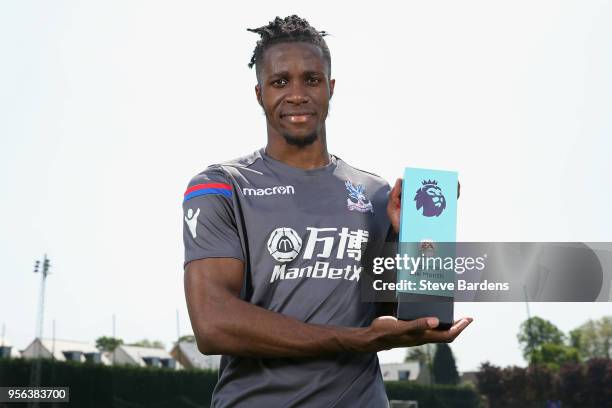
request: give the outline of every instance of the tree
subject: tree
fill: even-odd
[[[449,345],[445,343],[436,344],[436,349],[433,360],[433,376],[436,384],[457,384],[459,381],[459,375],[457,369],[455,360],[451,349]]]
[[[600,359],[597,358],[589,360],[586,364],[586,369],[584,385],[584,393],[587,395],[586,402],[583,406],[594,407],[602,407],[609,406],[611,400],[612,402],[612,361],[609,359]]]
[[[531,364],[527,369],[527,383],[524,393],[528,401],[558,400],[556,381],[556,374],[545,365]]]
[[[432,378],[433,374],[433,359],[435,351],[435,345],[428,343],[420,346],[416,346],[408,348],[405,357],[404,362],[414,361],[418,361],[421,367],[427,367],[425,381],[431,383]]]
[[[521,347],[524,357],[528,362],[532,362],[532,356],[535,351],[541,348],[542,345],[548,343],[548,344],[563,345],[565,337],[564,333],[549,321],[538,317],[532,317],[522,323],[517,337]]]
[[[502,369],[502,377],[503,393],[499,397],[503,396],[503,401],[506,406],[511,407],[520,407],[526,405],[524,395],[527,386],[529,382],[526,368],[514,366],[509,366]]]
[[[560,396],[564,402],[569,404],[569,406],[581,406],[589,395],[585,395],[585,368],[583,364],[577,363],[569,363],[562,366],[559,372],[559,386]]]
[[[490,407],[499,408],[531,407],[542,406],[545,400],[561,400],[563,407],[598,408],[610,406],[612,399],[612,360],[602,359],[592,359],[585,363],[570,362],[565,364],[556,372],[541,364],[531,364],[528,368],[512,367],[500,368],[487,363],[482,364],[479,371],[476,375],[478,380],[477,386],[481,394],[487,398]]]
[[[196,341],[195,336],[193,335],[186,335],[179,337],[179,338],[176,343],[178,343],[177,344],[182,342],[195,343]]]
[[[96,339],[95,343],[98,350],[108,352],[113,352],[118,346],[123,344],[123,340],[118,338],[103,336]]]
[[[533,364],[541,364],[545,365],[550,369],[554,371],[558,371],[560,367],[567,363],[579,362],[579,354],[576,348],[569,346],[550,343],[545,343],[533,351],[530,362]]]
[[[165,347],[164,343],[158,340],[155,340],[151,341],[147,339],[143,339],[139,341],[130,344],[128,345],[135,346],[151,348],[165,349]]]
[[[504,399],[504,395],[506,390],[504,386],[502,369],[500,367],[493,365],[487,362],[481,364],[479,370],[476,374],[477,380],[477,385],[479,392],[487,398],[490,407],[498,407],[502,406],[502,402]]]
[[[590,320],[574,330],[570,332],[570,345],[578,349],[581,356],[585,361],[594,358],[598,358],[611,359],[612,355],[612,316],[605,316],[598,320],[594,321]]]
[[[428,343],[422,345],[408,348],[405,357],[404,362],[413,361],[419,361],[419,363],[424,364],[431,365],[435,351],[435,345]]]

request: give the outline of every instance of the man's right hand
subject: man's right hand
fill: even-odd
[[[410,321],[405,321],[399,320],[392,316],[382,316],[375,319],[365,332],[365,343],[363,347],[363,351],[370,352],[375,352],[392,349],[398,347],[407,347],[418,346],[427,343],[450,343],[474,320],[471,318],[464,318],[457,320],[451,328],[445,331],[435,330],[439,323],[438,319],[434,317],[422,318]]]
[[[427,343],[452,342],[473,319],[468,318],[459,320],[449,331],[434,330],[438,323],[437,318],[427,318],[410,321],[400,321],[390,316],[377,317],[369,327],[339,327],[305,323],[294,318],[261,307],[242,300],[239,296],[243,280],[244,262],[231,258],[208,258],[189,262],[185,269],[185,293],[191,322],[199,349],[203,354],[224,354],[251,357],[311,357],[343,352],[375,352],[396,347],[408,347]]]

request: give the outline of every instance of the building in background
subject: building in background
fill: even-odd
[[[10,341],[8,341],[5,337],[4,339],[0,341],[0,358],[20,358],[21,356],[21,352],[11,345]]]
[[[107,356],[102,353],[91,343],[66,340],[50,339],[34,339],[21,353],[22,358],[43,358],[54,359],[58,361],[69,361],[97,363],[106,365],[110,365],[111,363]]]
[[[464,385],[468,385],[469,384],[473,386],[477,386],[478,382],[477,377],[477,371],[467,371],[460,374],[460,384]]]
[[[109,359],[116,365],[128,365],[146,367],[162,367],[176,370],[183,367],[164,349],[136,346],[120,345],[109,355]]]
[[[381,364],[380,366],[382,375],[384,381],[413,381],[420,384],[430,384],[431,376],[427,365],[419,363],[418,361],[409,361],[402,363],[397,363]]]
[[[177,360],[184,368],[195,369],[205,369],[218,370],[219,368],[221,356],[217,355],[204,355],[199,351],[195,342],[189,341],[181,341],[180,343],[176,344],[170,352],[171,356]]]

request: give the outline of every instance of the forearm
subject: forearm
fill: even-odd
[[[215,306],[209,305],[217,311],[208,315],[207,321],[198,321],[197,316],[193,316],[194,328],[198,342],[207,354],[224,354],[254,357],[304,357],[343,352],[368,352],[370,340],[367,328],[352,328],[307,324],[290,317],[256,306],[235,297],[228,297]]]

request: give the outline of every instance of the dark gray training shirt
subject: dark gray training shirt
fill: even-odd
[[[263,148],[250,155],[230,162],[211,166],[191,180],[184,198],[184,228],[185,264],[193,260],[214,257],[231,257],[244,261],[245,269],[241,298],[253,304],[297,319],[305,323],[352,327],[367,327],[376,316],[378,305],[360,301],[359,281],[364,258],[381,253],[390,227],[386,206],[390,188],[387,182],[376,175],[351,167],[339,158],[331,155],[330,165],[320,168],[307,170],[291,167],[266,155]],[[388,403],[376,353],[339,353],[331,356],[311,358],[252,358],[223,356],[212,403],[213,407],[387,407]]]

